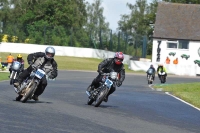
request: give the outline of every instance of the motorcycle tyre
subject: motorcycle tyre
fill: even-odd
[[[93,106],[98,107],[102,102],[107,95],[109,91],[109,89],[106,86],[104,86],[105,88],[104,90],[99,93],[94,106]],[[99,97],[101,95],[101,97]],[[103,93],[103,94],[102,93]],[[102,95],[101,94],[102,94]]]
[[[10,85],[13,85],[14,81],[15,80],[11,78],[10,81]]]
[[[94,99],[92,99],[88,98],[87,104],[90,105],[94,102]]]
[[[25,95],[21,98],[21,102],[24,103],[31,97],[35,89],[36,85],[36,83],[34,81],[32,85],[29,86],[31,86],[29,91],[25,93],[27,94]]]
[[[154,81],[150,81],[152,80],[152,76],[149,77],[148,75],[148,84],[152,84],[153,82]]]
[[[161,80],[160,78],[161,83],[165,83],[165,77],[163,76],[161,76]]]

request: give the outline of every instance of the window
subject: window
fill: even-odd
[[[177,49],[177,47],[178,43],[175,41],[171,42],[173,41],[168,41],[167,44],[167,48],[173,48]]]
[[[167,41],[167,48],[180,49],[189,49],[189,41],[187,40],[179,40],[177,41]]]
[[[182,49],[189,49],[189,41],[185,40],[179,40],[179,47],[177,48]]]

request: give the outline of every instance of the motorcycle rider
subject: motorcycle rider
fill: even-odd
[[[120,87],[125,78],[125,71],[123,63],[122,63],[124,59],[124,54],[121,52],[116,52],[114,56],[114,58],[108,58],[104,60],[98,65],[98,69],[99,75],[95,78],[94,79],[91,84],[87,89],[87,90],[89,93],[93,90],[95,89],[93,88],[98,88],[100,86],[99,82],[101,81],[103,77],[102,73],[108,73],[114,70],[115,72],[119,73],[119,79],[116,83],[117,86]],[[116,87],[112,85],[112,86],[107,96],[104,100],[106,103],[108,100],[108,96],[113,93],[116,89]]]
[[[17,61],[21,63],[20,71],[19,69],[20,72],[24,70],[24,60],[22,58],[21,54],[18,54],[16,59],[12,60],[14,61],[12,62]],[[12,63],[9,69],[11,75],[12,69],[11,70],[13,64],[13,63]]]
[[[167,73],[166,68],[162,65],[164,64],[160,64],[157,69],[157,73],[160,80],[160,76],[162,75],[159,75],[159,72],[165,72],[165,76],[167,79]]]
[[[57,71],[57,63],[54,59],[55,53],[55,49],[52,47],[47,47],[45,50],[45,52],[38,52],[29,54],[27,58],[28,62],[28,63],[30,66],[20,74],[17,80],[19,82],[14,83],[14,86],[17,88],[19,88],[20,84],[24,81],[23,80],[27,78],[33,70],[33,69],[38,68],[43,68],[47,76],[48,74],[48,78],[52,79],[56,78],[58,74]],[[44,92],[45,88],[47,85],[47,81],[45,75],[41,80],[40,84],[39,84],[37,89],[34,94],[32,98],[33,99],[36,101],[40,100],[38,98],[39,94],[40,95]],[[20,94],[16,99],[16,101],[19,101],[22,97]]]
[[[153,80],[155,79],[155,73],[156,71],[153,65],[151,64],[149,68],[146,73],[147,73],[147,78],[148,76],[148,75],[152,74]],[[152,73],[149,73],[149,72],[152,68]]]

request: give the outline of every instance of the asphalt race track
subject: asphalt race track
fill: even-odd
[[[146,79],[146,75],[140,74],[127,74],[123,85],[114,92],[109,98],[107,103],[103,102],[99,107],[90,106],[86,104],[87,100],[87,96],[85,92],[86,89],[93,79],[97,74],[97,72],[65,71],[59,71],[59,75],[56,80],[49,83],[44,93],[39,98],[38,103],[32,100],[25,103],[14,101],[17,95],[14,91],[13,86],[9,85],[9,81],[4,81],[0,82],[0,133],[200,133],[200,111],[168,95],[161,91],[152,90],[148,85]],[[169,76],[166,84],[190,82],[200,82],[198,77],[191,77]],[[155,83],[159,84],[157,77]]]

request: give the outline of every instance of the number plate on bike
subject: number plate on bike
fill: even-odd
[[[106,78],[105,85],[110,88],[112,86],[113,82],[111,80],[107,79]]]
[[[39,78],[40,80],[45,74],[45,72],[43,71],[44,70],[38,69],[35,74],[35,76]]]

